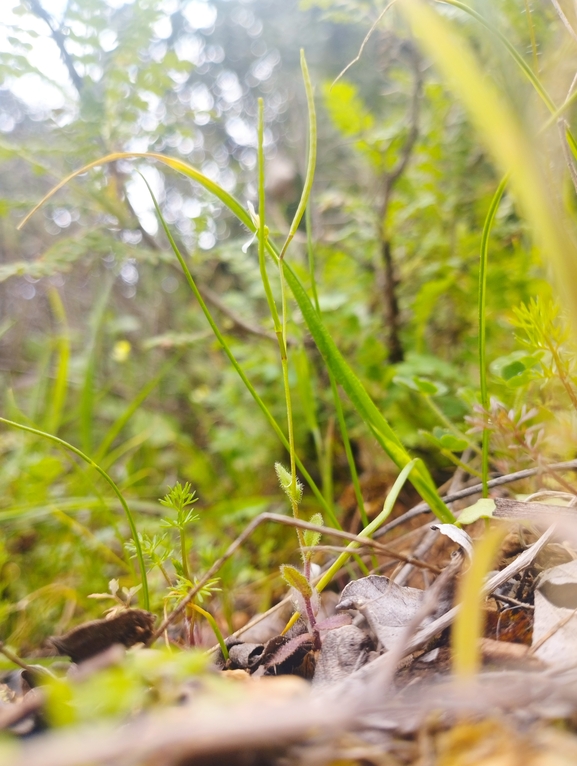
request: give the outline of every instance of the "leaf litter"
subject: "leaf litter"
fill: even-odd
[[[320,649],[302,618],[285,634],[278,633],[277,608],[260,618],[262,641],[245,640],[239,635],[227,638],[228,660],[217,650],[199,660],[186,660],[187,652],[163,652],[155,648],[155,617],[144,610],[125,608],[50,639],[39,653],[42,663],[56,651],[71,661],[54,660],[48,668],[20,662],[21,667],[3,674],[0,681],[0,727],[17,736],[0,747],[0,763],[15,766],[80,766],[84,764],[274,764],[279,766],[340,763],[387,764],[570,764],[577,760],[577,737],[571,733],[577,710],[577,525],[568,512],[555,519],[549,505],[496,499],[494,517],[502,519],[510,514],[510,531],[501,546],[501,564],[483,583],[485,630],[478,643],[483,659],[483,671],[468,679],[453,676],[449,631],[460,610],[455,598],[458,582],[470,565],[472,548],[469,536],[457,528],[427,524],[402,534],[388,545],[387,554],[374,550],[383,563],[393,561],[396,546],[402,567],[389,575],[371,574],[346,583],[337,594],[323,593],[316,628],[321,637]],[[119,698],[137,674],[142,688],[128,706],[103,711],[102,688],[116,677]],[[76,695],[95,714],[62,722],[54,711],[66,711]],[[405,570],[406,585],[394,581],[428,535],[423,562],[431,567]],[[480,536],[485,520],[470,528],[473,539]],[[554,729],[563,720],[568,731]],[[86,686],[88,702],[81,697]]]

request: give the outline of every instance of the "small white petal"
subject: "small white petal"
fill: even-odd
[[[242,247],[242,252],[246,254],[251,245],[254,243],[257,238],[256,232],[250,239],[250,240],[245,243]]]
[[[260,220],[259,216],[256,212],[253,204],[251,201],[247,201],[247,205],[249,212],[250,215],[254,225],[258,228],[260,225]]]

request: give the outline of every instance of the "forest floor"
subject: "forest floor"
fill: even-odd
[[[395,536],[386,548],[378,542],[365,550],[377,571],[322,594],[313,624],[300,618],[286,633],[282,630],[294,609],[291,595],[226,639],[227,659],[219,647],[204,653],[177,650],[183,627],[174,621],[159,635],[154,616],[140,609],[121,609],[50,640],[34,657],[23,660],[1,647],[14,668],[2,674],[0,726],[6,733],[0,747],[0,764],[30,766],[236,764],[420,764],[508,766],[577,763],[577,535],[569,496],[545,489],[521,503],[508,492],[519,473],[492,481],[493,522],[480,518],[465,530],[432,523],[421,505],[395,515]],[[453,487],[446,496],[456,513],[472,504],[479,487]]]

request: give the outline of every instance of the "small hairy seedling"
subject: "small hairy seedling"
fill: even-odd
[[[171,579],[164,566],[164,564],[171,556],[170,544],[167,533],[160,536],[155,535],[151,536],[147,533],[138,533],[138,537],[143,554],[146,560],[150,561],[152,567],[157,567],[161,572],[164,578],[169,585],[171,584]],[[132,540],[125,544],[126,550],[134,557],[136,548]]]
[[[310,632],[313,637],[313,642],[316,649],[320,648],[320,637],[315,612],[318,607],[315,603],[318,599],[318,593],[315,587],[310,583],[310,578],[291,565],[281,565],[281,574],[286,583],[298,594],[299,610],[304,611],[307,617]]]
[[[310,530],[297,530],[303,565],[303,573],[289,565],[281,565],[281,573],[283,578],[301,597],[315,646],[320,647],[320,636],[316,624],[315,609],[314,602],[318,596],[316,589],[311,582],[311,566],[313,550],[320,540],[321,533]],[[302,499],[303,493],[303,487],[294,474],[286,470],[281,463],[275,463],[275,470],[281,487],[291,502],[294,517],[298,517],[298,506]],[[316,513],[310,518],[310,523],[320,526],[324,525],[321,513]]]

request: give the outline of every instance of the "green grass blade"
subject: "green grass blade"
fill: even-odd
[[[507,174],[501,181],[491,201],[487,215],[484,223],[481,241],[480,256],[479,285],[478,314],[479,330],[478,344],[481,403],[486,413],[489,408],[489,399],[487,377],[486,344],[486,304],[487,284],[488,246],[490,234],[499,205],[509,179]],[[482,434],[482,473],[483,497],[488,497],[489,449],[489,439],[490,433],[488,428],[484,428]]]
[[[266,226],[266,210],[264,140],[264,105],[263,98],[258,99],[258,124],[257,128],[258,138],[257,156],[258,160],[258,198],[259,202],[258,223],[258,250],[260,274],[273,324],[282,355],[284,340],[282,333],[282,326],[272,292],[266,268],[266,244],[268,233]]]
[[[368,526],[369,522],[364,504],[364,500],[351,446],[343,410],[342,403],[340,399],[337,386],[333,375],[329,372],[330,384],[338,420],[348,465],[361,521],[364,527]]]
[[[82,450],[88,454],[92,453],[94,428],[94,385],[96,370],[98,362],[98,342],[106,307],[112,288],[114,279],[111,275],[108,279],[102,292],[97,301],[90,318],[91,332],[87,347],[86,365],[82,387],[80,405],[80,427]]]
[[[400,492],[407,480],[412,470],[416,468],[418,463],[418,459],[412,459],[403,469],[400,473],[388,494],[384,504],[383,509],[374,520],[361,531],[358,536],[369,538],[386,520],[392,511]],[[328,585],[336,573],[347,561],[354,552],[362,544],[358,542],[351,542],[347,547],[346,551],[342,553],[325,573],[315,588],[320,592]]]
[[[237,373],[285,448],[289,450],[289,444],[282,430],[256,391],[231,351],[226,340],[220,331],[202,297],[198,289],[190,271],[171,234],[152,191],[145,178],[143,178],[150,193],[162,226],[173,251],[180,264],[190,288],[195,296],[210,326],[231,364]],[[333,525],[340,529],[339,524],[332,509],[326,502],[322,494],[300,459],[296,456],[297,466],[315,496],[326,512]],[[248,219],[247,225],[254,231],[255,225],[247,214],[243,210],[244,219]]]
[[[99,463],[105,456],[116,438],[140,406],[158,385],[167,373],[177,364],[178,358],[170,360],[152,380],[147,383],[128,405],[124,411],[110,427],[103,439],[99,447],[94,455],[94,460]]]
[[[288,264],[284,274],[302,313],[311,334],[326,364],[351,401],[356,410],[369,427],[384,450],[401,470],[411,461],[411,457],[402,444],[398,437],[374,403],[362,384],[343,357],[324,325],[302,285]],[[433,481],[423,463],[420,460],[411,477],[412,483],[437,516],[446,523],[454,522],[454,516],[440,498]]]
[[[149,594],[146,569],[135,523],[131,512],[123,496],[120,492],[117,486],[110,476],[95,462],[78,448],[56,436],[28,426],[0,417],[0,422],[6,425],[44,438],[73,453],[95,469],[109,485],[117,497],[125,513],[134,542],[141,573],[142,593],[143,607],[149,610]]]
[[[364,501],[348,433],[342,405],[334,377],[329,369],[329,377],[333,399],[345,452],[360,516],[363,526],[367,526],[369,522],[364,505]],[[312,226],[310,204],[306,208],[306,224],[309,276],[314,305],[320,316],[321,312],[316,281],[314,251],[312,239]]]
[[[297,231],[308,204],[308,202],[312,189],[316,165],[317,147],[317,128],[313,89],[303,48],[300,52],[300,61],[306,93],[308,112],[309,127],[307,167],[302,195],[286,240],[280,252],[280,259],[282,261],[289,245]]]

